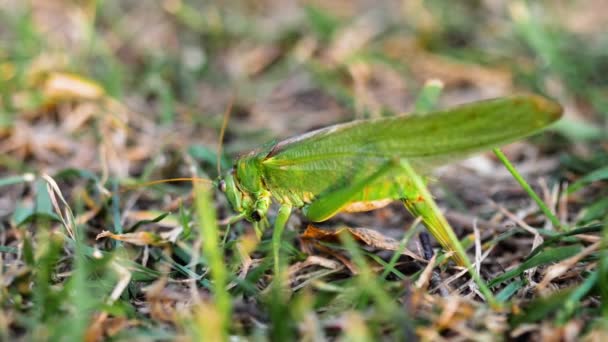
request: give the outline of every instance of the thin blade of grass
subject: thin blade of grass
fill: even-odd
[[[600,254],[600,258],[598,270],[599,276],[599,290],[601,298],[601,311],[604,318],[608,320],[608,224],[603,227],[602,241],[603,243]]]
[[[500,149],[496,148],[493,151],[498,158],[512,175],[515,179],[536,203],[546,216],[551,222],[556,229],[561,230],[565,229],[559,220],[555,215],[548,207],[544,202],[534,191],[512,164]]]
[[[522,274],[525,270],[550,263],[562,261],[577,254],[581,251],[582,247],[581,245],[572,245],[553,248],[549,248],[539,253],[533,257],[527,260],[513,269],[510,270],[491,280],[487,285],[491,287]]]
[[[440,96],[444,86],[443,82],[437,79],[431,79],[425,83],[423,88],[417,97],[414,107],[414,111],[417,113],[422,113],[430,111],[435,108]]]
[[[395,268],[397,261],[402,254],[412,236],[419,232],[418,226],[419,227],[420,220],[418,217],[410,227],[404,236],[399,245],[398,249],[394,252],[389,261],[385,266],[384,270],[380,277],[381,279],[385,279],[390,273],[397,274]]]
[[[195,204],[199,227],[199,233],[202,240],[202,253],[208,262],[213,283],[213,288],[215,307],[219,315],[219,326],[215,329],[220,329],[222,338],[227,338],[228,330],[230,326],[231,306],[231,298],[226,288],[228,280],[227,269],[224,263],[223,254],[220,244],[219,235],[219,228],[217,222],[215,210],[212,199],[212,188],[210,184],[194,183]]]
[[[35,180],[35,175],[31,173],[26,173],[21,175],[15,176],[11,176],[0,178],[0,187],[16,184],[27,182],[31,182]]]
[[[597,283],[599,278],[599,273],[597,270],[588,275],[586,279],[571,292],[563,304],[562,308],[559,312],[556,319],[556,323],[559,325],[563,325],[574,315],[576,310],[580,305],[583,299],[592,289]]]

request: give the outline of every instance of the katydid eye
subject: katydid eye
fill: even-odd
[[[221,180],[218,185],[218,188],[220,191],[225,193],[226,191],[226,184],[224,180]]]
[[[251,217],[255,222],[259,222],[262,218],[261,212],[258,210],[256,210],[252,212]]]

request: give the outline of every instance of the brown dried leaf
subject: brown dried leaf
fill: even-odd
[[[66,156],[73,152],[77,147],[73,140],[64,132],[58,131],[54,125],[47,123],[41,123],[34,126],[23,120],[17,120],[11,133],[9,138],[3,140],[0,144],[0,153],[10,153],[16,157],[22,159],[26,159],[30,157],[34,157],[38,160],[52,164],[58,164],[62,162]]]
[[[419,278],[416,282],[415,284],[416,288],[421,289],[427,289],[429,284],[430,284],[431,278],[433,274],[433,270],[436,266],[437,254],[434,254],[433,256],[423,271]]]
[[[231,73],[237,77],[244,77],[242,76],[252,77],[262,72],[279,58],[281,51],[277,46],[271,45],[267,45],[265,46],[239,47],[233,51],[227,60],[227,66]]]
[[[365,228],[357,228],[343,227],[333,230],[327,230],[316,227],[310,224],[300,238],[330,241],[339,241],[339,236],[345,231],[351,234],[357,241],[376,248],[388,250],[395,250],[398,248],[399,242],[394,239],[385,236],[373,230]]]
[[[149,232],[140,232],[121,234],[115,234],[109,231],[103,231],[96,236],[96,240],[103,238],[108,237],[112,239],[122,241],[136,245],[142,246],[149,245],[155,246],[164,245],[169,242],[160,236],[156,234]]]
[[[142,290],[145,292],[147,308],[144,310],[149,312],[150,316],[153,320],[164,322],[174,322],[182,312],[180,312],[191,298],[186,295],[187,287],[173,287],[168,282],[168,278],[164,276]]]
[[[436,306],[439,312],[438,316],[433,318],[434,324],[433,322],[434,327],[425,328],[427,334],[433,335],[440,332],[448,329],[453,330],[458,330],[458,326],[465,322],[470,322],[475,314],[476,310],[474,303],[458,296],[450,296],[445,298],[439,297],[433,297]]]
[[[342,266],[337,262],[333,260],[324,258],[319,256],[309,255],[304,261],[295,263],[289,267],[287,272],[291,278],[293,276],[297,273],[308,267],[313,266],[319,266],[325,268],[335,270]]]
[[[302,239],[322,241],[328,241],[335,242],[339,241],[339,237],[343,232],[347,232],[357,241],[371,247],[383,250],[395,251],[399,249],[400,242],[392,238],[383,235],[375,230],[364,228],[357,228],[343,227],[333,230],[329,230],[321,229],[312,225],[309,225],[301,236]],[[411,257],[417,260],[424,260],[407,249],[403,249],[403,254]]]
[[[545,271],[543,280],[538,284],[537,290],[542,293],[546,292],[546,290],[551,282],[555,279],[560,277],[570,270],[582,259],[593,253],[599,249],[602,245],[602,241],[598,241],[582,250],[580,253],[551,266]]]
[[[92,80],[86,78],[79,75],[60,72],[51,72],[42,85],[42,93],[45,98],[45,102],[53,104],[59,102],[73,100],[89,99],[90,100],[102,98],[105,94],[104,89],[98,84]]]
[[[112,337],[124,329],[138,325],[140,321],[134,320],[129,320],[125,317],[110,317],[106,314],[102,312],[87,329],[84,338],[85,342],[92,342],[104,340],[104,337]]]

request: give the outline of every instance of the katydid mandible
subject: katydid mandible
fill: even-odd
[[[273,245],[278,248],[278,240],[293,209],[300,208],[307,219],[313,222],[324,221],[341,212],[360,212],[379,208],[393,201],[401,201],[410,212],[419,217],[444,249],[454,252],[454,261],[464,266],[466,257],[451,238],[455,235],[430,195],[416,183],[417,174],[426,174],[433,168],[465,157],[475,153],[509,143],[540,131],[561,117],[562,109],[557,103],[536,95],[521,95],[472,103],[446,110],[423,114],[355,121],[331,126],[262,147],[239,158],[229,172],[220,179],[219,187],[239,216],[255,223],[266,217],[272,200],[281,205],[274,224]],[[275,251],[275,262],[279,260]]]

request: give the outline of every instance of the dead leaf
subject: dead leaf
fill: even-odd
[[[129,320],[125,317],[110,317],[104,312],[96,317],[92,324],[87,329],[84,338],[85,342],[92,342],[104,340],[104,337],[110,337],[114,336],[121,331],[127,328],[135,326],[139,324],[139,321],[135,320]]]
[[[177,313],[175,307],[179,297],[167,289],[167,278],[163,276],[147,287],[144,290],[149,307],[149,311],[151,318],[158,321],[171,322],[175,320]]]
[[[442,311],[438,319],[435,323],[437,331],[441,331],[445,329],[449,329],[463,321],[469,320],[475,314],[475,309],[471,302],[464,301],[461,297],[451,296],[439,301],[439,303],[442,307]]]
[[[104,89],[97,83],[90,79],[74,74],[59,72],[51,72],[42,85],[42,93],[45,98],[45,102],[53,104],[58,102],[83,99],[99,99],[105,95]]]
[[[287,272],[290,277],[292,277],[297,273],[308,267],[313,266],[319,266],[325,268],[335,270],[342,266],[337,262],[333,260],[317,256],[312,255],[307,257],[304,261],[295,263],[289,267]]]
[[[307,228],[301,236],[302,239],[325,241],[338,242],[340,234],[346,231],[357,241],[366,245],[377,249],[395,251],[399,250],[400,242],[392,238],[383,235],[375,230],[364,228],[357,228],[343,227],[333,230],[329,230],[321,229],[309,224]],[[421,257],[405,248],[402,253],[403,254],[411,257],[416,260],[425,261]]]
[[[109,231],[104,230],[96,236],[96,240],[103,238],[108,237],[115,240],[122,241],[136,245],[141,246],[151,245],[154,246],[158,246],[167,244],[169,242],[158,235],[150,232],[140,232],[121,234],[115,234]]]
[[[556,264],[549,267],[545,272],[542,281],[538,284],[537,289],[538,292],[543,293],[547,292],[547,289],[552,281],[566,273],[567,271],[572,269],[580,260],[584,258],[598,250],[602,246],[602,241],[598,241],[582,250],[581,252],[575,255]]]
[[[227,65],[230,72],[236,77],[243,77],[244,74],[247,77],[252,77],[262,72],[279,58],[281,51],[277,46],[271,45],[264,46],[246,46],[238,47],[227,57]]]
[[[431,259],[415,284],[416,288],[425,290],[427,289],[431,279],[433,272],[434,267],[435,268],[436,264],[437,254],[436,255],[435,253]]]

